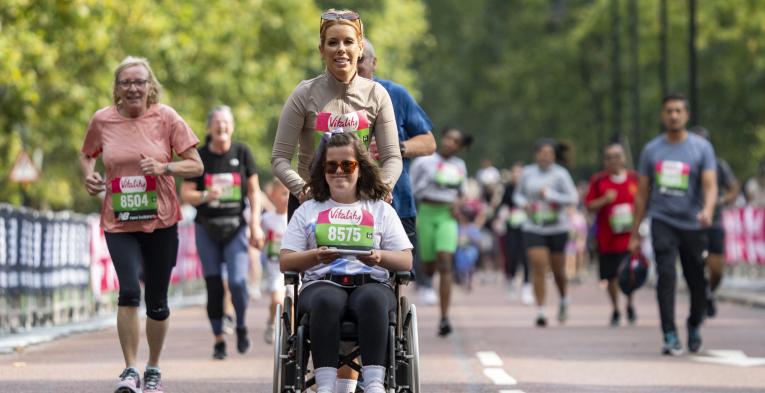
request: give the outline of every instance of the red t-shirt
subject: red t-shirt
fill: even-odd
[[[162,162],[172,162],[174,151],[177,155],[196,146],[199,141],[189,126],[171,107],[161,104],[154,104],[140,118],[128,118],[121,115],[113,105],[96,112],[90,122],[81,151],[92,158],[102,155],[105,169],[106,195],[101,212],[101,225],[108,232],[149,232],[171,226],[181,219],[180,205],[176,193],[174,176],[143,176],[139,163],[142,154]]]
[[[634,202],[638,187],[638,174],[633,171],[627,171],[626,176],[621,182],[616,182],[613,176],[605,172],[595,173],[590,182],[588,192],[584,202],[589,205],[592,201],[605,195],[608,190],[615,190],[617,194],[616,199],[602,208],[597,212],[596,224],[598,245],[600,253],[622,253],[627,251],[630,237],[630,233],[634,217]]]

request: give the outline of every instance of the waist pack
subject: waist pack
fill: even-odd
[[[232,239],[240,228],[244,225],[244,221],[242,217],[236,216],[213,217],[197,216],[197,222],[204,227],[210,237],[214,240],[221,243],[226,243]]]

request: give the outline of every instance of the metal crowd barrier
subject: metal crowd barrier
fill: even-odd
[[[0,203],[0,336],[21,332],[34,328],[67,324],[102,315],[116,314],[117,281],[98,221],[98,216],[89,216],[68,212],[41,212]],[[195,247],[193,225],[188,221],[179,223],[180,246],[177,264],[173,273],[170,298],[177,301],[185,296],[197,296],[204,291],[201,269]]]

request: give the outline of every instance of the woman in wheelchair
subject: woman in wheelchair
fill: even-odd
[[[300,206],[293,216],[281,244],[280,265],[282,271],[303,271],[303,282],[297,307],[298,315],[309,314],[309,337],[318,393],[334,393],[339,357],[341,322],[347,311],[357,321],[362,370],[366,393],[383,393],[389,320],[389,314],[395,310],[397,301],[391,284],[389,271],[410,270],[412,263],[412,246],[394,209],[383,200],[389,191],[381,178],[379,168],[370,158],[357,136],[351,133],[327,133],[321,143],[311,170],[310,186],[314,197]]]

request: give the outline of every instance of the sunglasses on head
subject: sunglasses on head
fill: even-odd
[[[321,20],[340,20],[340,19],[352,21],[359,20],[360,18],[359,14],[355,12],[351,11],[341,12],[331,11],[327,11],[329,12],[324,12],[321,16]]]
[[[353,173],[356,169],[358,165],[358,161],[352,160],[344,160],[339,162],[337,161],[327,161],[325,164],[325,172],[328,174],[335,174],[338,168],[340,168],[343,174],[349,174]]]

